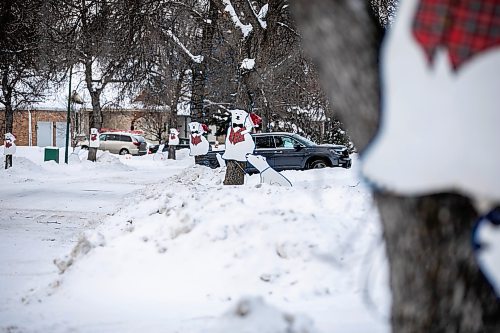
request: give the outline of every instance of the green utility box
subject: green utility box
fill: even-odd
[[[45,147],[44,152],[44,161],[54,161],[58,163],[59,163],[59,148],[55,147]]]

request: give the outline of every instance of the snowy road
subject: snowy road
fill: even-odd
[[[114,178],[116,186],[111,186],[100,179],[79,179],[73,178],[69,184],[66,178],[56,174],[50,174],[42,184],[28,181],[23,183],[3,184],[0,190],[0,209],[2,213],[0,219],[1,240],[0,245],[0,285],[10,287],[2,290],[2,298],[8,301],[0,303],[0,314],[8,310],[9,304],[14,304],[23,297],[32,286],[40,283],[42,279],[47,278],[47,285],[57,269],[51,260],[69,252],[75,244],[83,230],[91,229],[107,215],[112,213],[118,209],[117,204],[123,202],[126,197],[144,185],[129,184],[128,175]]]
[[[83,232],[94,229],[103,220],[134,199],[134,192],[158,181],[161,176],[170,176],[185,166],[167,168],[159,163],[143,164],[141,168],[133,168],[139,162],[134,159],[124,161],[129,167],[120,166],[119,170],[113,170],[112,164],[95,169],[76,165],[67,166],[50,163],[41,168],[42,151],[36,147],[20,152],[21,157],[14,160],[17,165],[14,172],[1,174],[0,184],[0,329],[15,327],[16,320],[23,312],[23,299],[38,288],[46,286],[53,282],[58,270],[53,260],[67,255],[78,241]]]

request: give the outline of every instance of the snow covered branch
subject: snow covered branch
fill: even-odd
[[[250,24],[243,24],[236,13],[235,9],[232,5],[230,0],[222,0],[223,4],[226,5],[225,9],[224,10],[229,13],[234,24],[241,30],[244,37],[245,38],[248,36],[253,29],[253,26]]]
[[[194,56],[185,46],[172,32],[171,30],[167,30],[167,35],[172,38],[175,43],[184,51],[193,62],[198,63],[202,63],[204,59],[205,58],[201,55]]]
[[[256,21],[258,22],[262,29],[266,29],[267,27],[267,23],[265,20],[268,11],[269,5],[265,4],[261,9],[258,14],[256,12],[250,0],[247,0],[248,7],[249,7]]]

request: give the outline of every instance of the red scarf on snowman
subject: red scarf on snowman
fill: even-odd
[[[458,70],[462,65],[474,56],[492,47],[500,46],[500,0],[420,0],[413,24],[413,34],[424,51],[431,64],[438,48],[445,48],[449,54],[450,60],[454,70]]]

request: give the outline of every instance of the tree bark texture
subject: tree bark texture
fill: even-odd
[[[244,177],[245,175],[244,170],[245,166],[245,162],[241,162],[233,160],[227,160],[226,163],[227,168],[226,171],[225,178],[223,184],[226,185],[243,185],[244,183]]]
[[[12,163],[13,159],[12,155],[6,155],[5,158],[5,169],[10,169],[8,168],[12,167]]]
[[[168,146],[168,159],[171,159],[176,160],[176,150],[175,146]]]
[[[500,332],[500,310],[493,290],[479,270],[473,255],[471,243],[471,231],[478,214],[468,198],[453,194],[441,194],[412,198],[404,198],[378,193],[375,196],[381,216],[390,266],[391,287],[393,296],[392,327],[395,332]]]
[[[491,288],[482,275],[473,256],[470,241],[472,226],[479,216],[469,198],[453,194],[440,194],[418,197],[405,197],[383,193],[375,193],[375,199],[381,215],[384,236],[390,268],[390,285],[392,292],[391,324],[393,332],[500,332],[500,306]],[[381,33],[369,11],[370,2],[361,0],[297,0],[291,3],[296,15],[297,22],[304,38],[304,45],[314,60],[322,76],[322,83],[331,100],[333,107],[340,115],[358,149],[364,148],[373,136],[377,128],[379,112],[379,86],[378,55]]]
[[[170,114],[169,121],[168,123],[169,127],[167,130],[167,136],[168,134],[170,129],[179,127],[178,126],[177,108],[179,100],[179,99],[181,95],[182,86],[184,79],[185,75],[185,71],[181,70],[179,74],[179,78],[177,79],[174,94],[170,104]]]
[[[88,160],[94,162],[96,162],[97,150],[99,149],[95,148],[89,147],[88,152]]]
[[[213,39],[215,32],[216,23],[219,14],[217,8],[213,2],[213,0],[209,0],[208,18],[204,20],[202,41],[201,44],[201,50],[200,54],[203,56],[203,60],[199,63],[193,62],[191,66],[192,70],[192,85],[191,108],[191,117],[193,121],[205,122],[204,104],[207,64],[212,53]]]
[[[13,90],[10,82],[9,81],[9,73],[6,69],[2,74],[2,82],[1,82],[3,98],[0,98],[3,102],[5,110],[5,124],[4,133],[13,133],[13,122],[14,112],[12,104],[12,96]]]

